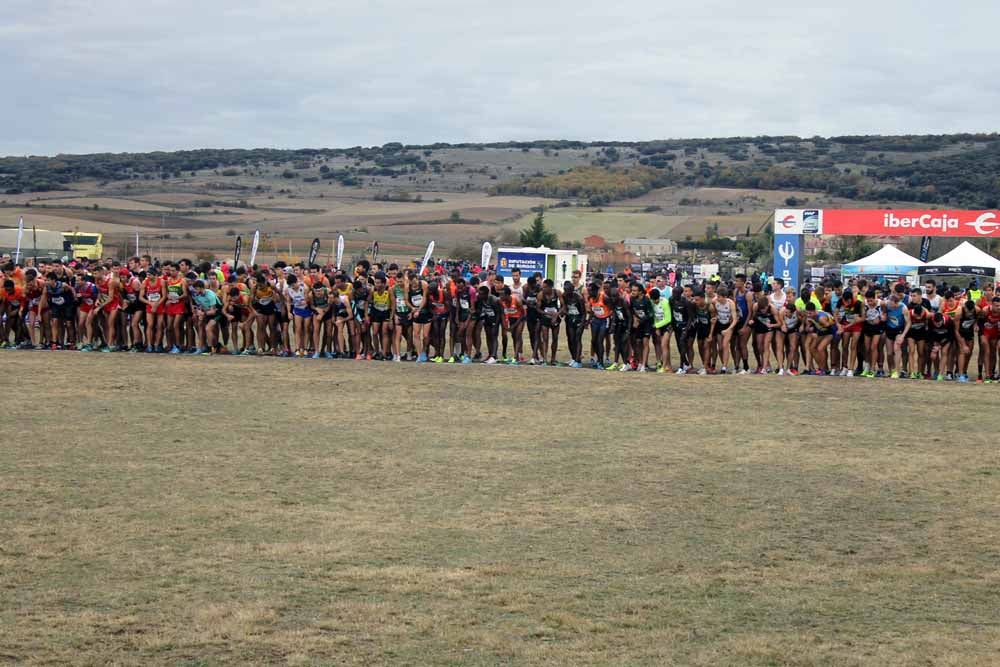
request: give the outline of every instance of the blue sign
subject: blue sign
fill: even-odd
[[[526,278],[537,272],[545,276],[546,272],[546,253],[530,253],[508,252],[501,251],[498,255],[497,267],[496,268],[498,274],[506,278],[511,276],[511,271],[516,268],[521,270],[522,276]]]
[[[794,287],[796,291],[800,290],[802,259],[802,236],[789,234],[775,234],[774,241],[773,266],[774,264],[773,276],[784,280],[786,287]]]

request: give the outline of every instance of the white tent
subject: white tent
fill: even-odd
[[[893,245],[887,244],[871,255],[842,266],[842,274],[889,275],[904,275],[912,273],[923,267],[924,263],[900,250]]]
[[[1000,261],[966,241],[965,241],[951,251],[927,264],[928,267],[978,268],[992,269],[1000,272]],[[955,271],[955,273],[968,273],[964,271]]]

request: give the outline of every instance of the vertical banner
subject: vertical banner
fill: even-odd
[[[923,236],[921,243],[920,249],[919,258],[921,262],[927,262],[929,257],[929,253],[931,244],[931,236]]]
[[[435,246],[435,242],[431,241],[428,246],[424,255],[418,276],[422,276],[426,269],[433,252]]]
[[[239,265],[239,261],[241,253],[242,245],[242,236],[238,234],[235,245],[234,258],[234,263],[232,269],[234,274]]]
[[[320,242],[319,238],[314,238],[310,248],[309,258],[308,262],[310,266],[315,263],[320,247]]]
[[[21,246],[24,226],[23,217],[19,218],[18,230],[16,240],[16,247],[14,255],[14,260],[15,264],[20,263],[21,255]]]
[[[374,241],[372,248],[372,262],[373,264],[377,263],[378,256],[379,252],[379,241]]]
[[[336,270],[340,271],[341,267],[344,249],[344,239],[343,235],[339,235],[337,243],[336,260]]]
[[[136,241],[135,247],[136,249],[135,254],[137,257],[140,256],[140,239],[138,230],[136,230],[135,235],[135,243]]]
[[[483,243],[481,254],[481,261],[480,266],[482,271],[486,271],[488,267],[492,254],[492,247],[491,242],[487,241]]]
[[[32,225],[33,241],[33,250],[34,266],[38,267],[37,242],[37,231],[35,225]]]
[[[254,265],[259,245],[260,235],[259,229],[256,229],[254,235],[251,248],[249,264],[251,268],[251,271]]]
[[[783,279],[787,287],[792,287],[799,291],[802,277],[801,273],[802,265],[801,257],[803,244],[801,234],[774,234],[773,270],[772,274]]]

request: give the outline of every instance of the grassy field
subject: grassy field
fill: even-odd
[[[673,238],[671,231],[687,219],[682,216],[667,216],[655,213],[643,213],[637,209],[613,207],[607,207],[602,209],[578,208],[568,208],[550,209],[545,212],[545,223],[547,228],[556,234],[560,241],[581,241],[586,237],[594,234],[602,236],[610,243],[617,243],[627,237]],[[536,213],[529,213],[508,225],[515,229],[524,229],[530,227]]]
[[[996,605],[1000,584],[1000,478],[994,433],[1000,425],[988,387],[771,377],[701,378],[528,368],[211,358],[9,352],[4,356],[4,392],[11,396],[0,420],[9,442],[0,451],[0,660],[14,664],[393,664],[438,665],[558,664],[833,665],[995,664],[1000,650]]]

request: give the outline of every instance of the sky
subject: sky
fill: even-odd
[[[624,140],[761,135],[909,134],[995,131],[1000,106],[999,43],[1000,3],[843,0],[834,8],[807,2],[627,0],[351,0],[1,0],[0,15],[0,155],[270,147],[279,148],[371,146],[393,141],[415,144],[547,139]]]

